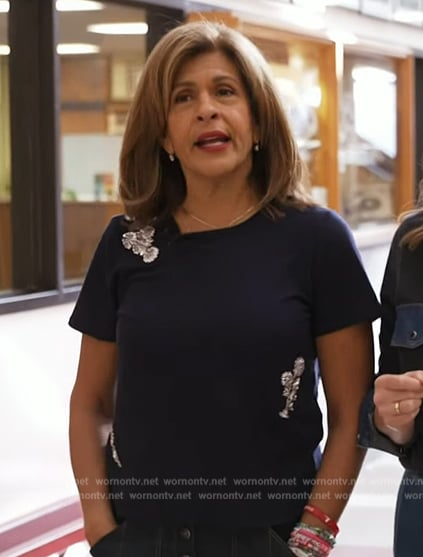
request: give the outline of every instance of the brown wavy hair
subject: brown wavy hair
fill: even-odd
[[[411,250],[416,249],[423,241],[423,224],[414,228],[406,234],[404,236],[401,240],[400,244],[407,247]],[[419,193],[415,209],[405,212],[400,215],[400,222],[404,221],[407,217],[421,213],[423,217],[423,179],[419,184]]]
[[[308,190],[308,178],[267,62],[254,44],[241,33],[222,24],[203,21],[183,24],[171,30],[157,43],[147,59],[129,112],[120,155],[120,194],[127,214],[142,225],[169,215],[184,201],[186,193],[185,179],[178,161],[171,162],[162,145],[166,132],[171,95],[178,74],[185,63],[199,55],[212,52],[221,52],[236,66],[246,90],[254,122],[257,126],[260,148],[259,152],[253,152],[251,183],[260,200],[260,207],[272,215],[281,214],[284,206],[306,207],[314,204]]]

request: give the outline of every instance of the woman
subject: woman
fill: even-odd
[[[302,164],[266,62],[252,43],[236,31],[211,23],[190,23],[168,32],[149,56],[130,111],[121,154],[121,193],[127,217],[113,218],[99,245],[69,324],[83,333],[79,370],[71,399],[70,441],[73,467],[80,491],[86,534],[93,555],[178,555],[255,557],[288,555],[287,539],[294,555],[324,557],[333,548],[339,518],[364,456],[355,445],[360,402],[372,379],[372,322],[380,311],[345,224],[331,211],[315,207],[305,190]],[[316,398],[317,360],[326,393],[329,419],[328,438],[322,460],[317,450],[322,436],[322,417]],[[112,414],[114,425],[103,454],[98,431],[99,423]]]
[[[397,500],[394,539],[394,557],[413,557],[423,554],[423,541],[420,534],[423,506],[423,417],[421,409],[423,394],[423,197],[421,194],[417,209],[405,215],[393,239],[383,281],[381,293],[382,311],[379,370],[374,387],[363,406],[360,442],[362,446],[382,449],[398,456],[406,469],[400,487]]]

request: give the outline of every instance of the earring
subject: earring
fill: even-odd
[[[259,141],[255,142],[254,142],[253,146],[253,150],[256,152],[259,152],[260,150],[260,146]]]
[[[176,161],[175,160],[175,155],[173,153],[169,153],[168,156],[169,156],[169,160],[172,162]]]

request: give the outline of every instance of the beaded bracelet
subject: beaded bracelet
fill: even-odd
[[[335,544],[335,537],[329,533],[329,535],[322,536],[319,531],[321,529],[299,523],[300,524],[295,527],[291,534],[288,544],[292,552],[299,557],[327,557],[331,551]]]
[[[330,552],[333,547],[331,543],[321,537],[310,529],[302,528],[296,529],[293,537],[293,541],[298,545],[304,547],[315,548],[321,550],[326,553]]]
[[[290,551],[297,557],[313,557],[313,556],[310,552],[297,547],[290,546]]]
[[[310,525],[304,522],[300,522],[296,525],[295,529],[301,528],[310,530],[314,532],[319,536],[330,543],[333,548],[335,546],[336,540],[335,535],[329,530],[327,528],[315,526]]]

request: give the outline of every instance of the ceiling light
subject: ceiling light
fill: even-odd
[[[89,0],[56,0],[56,9],[59,11],[95,11],[104,9],[104,5],[100,2]]]
[[[10,47],[8,45],[0,44],[0,56],[3,55],[9,55],[10,53]]]
[[[91,54],[100,52],[100,47],[96,45],[91,44],[77,43],[62,43],[57,45],[57,53],[61,55],[82,54]]]
[[[59,11],[95,11],[104,9],[104,5],[100,2],[89,0],[56,0],[56,9]],[[5,13],[9,12],[10,6],[9,0],[0,0],[0,13]]]
[[[102,34],[119,35],[145,35],[148,31],[148,27],[147,23],[143,22],[127,22],[125,23],[115,23],[93,24],[88,26],[87,29],[89,32]]]

